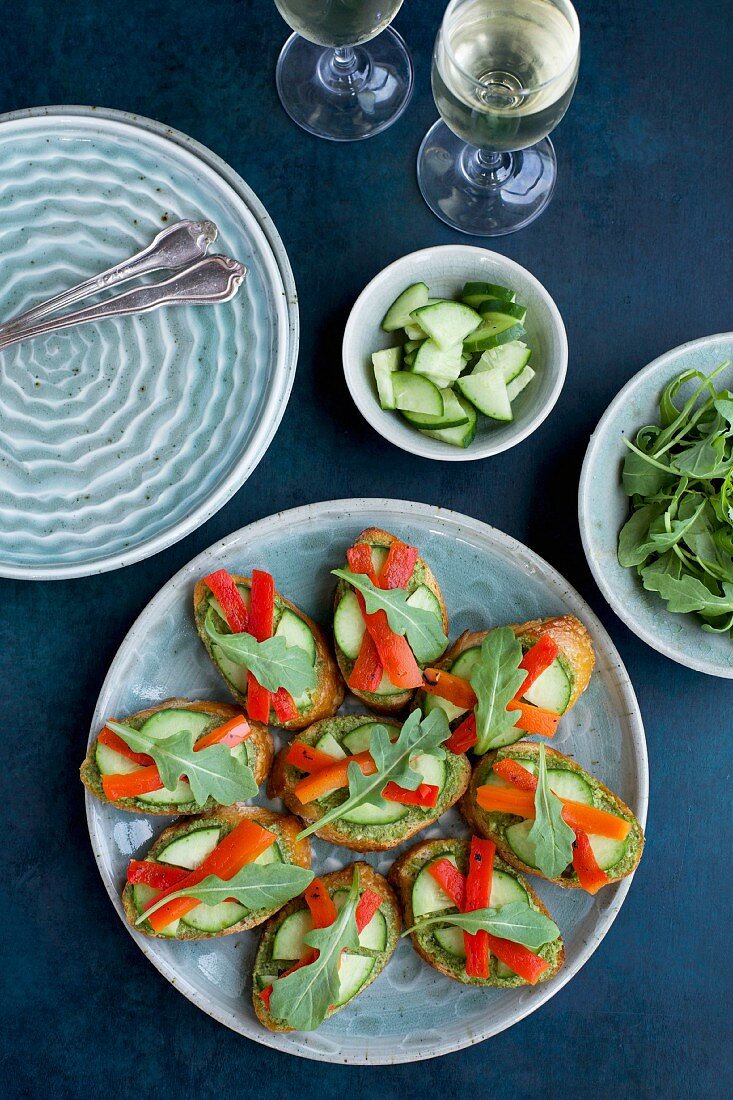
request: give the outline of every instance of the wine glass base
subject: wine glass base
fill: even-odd
[[[404,40],[391,26],[369,42],[354,48],[354,59],[351,65],[340,64],[332,49],[311,43],[295,33],[286,41],[278,60],[276,75],[277,90],[284,109],[297,124],[314,135],[334,141],[356,141],[376,135],[395,122],[405,109],[411,96],[414,76],[412,62]]]
[[[500,236],[517,231],[537,218],[552,198],[556,180],[556,156],[549,137],[529,148],[516,152],[503,154],[502,167],[494,174],[471,171],[471,162],[478,152],[454,134],[441,120],[427,132],[419,150],[417,166],[418,181],[423,197],[430,208],[442,221],[461,232],[477,236]]]

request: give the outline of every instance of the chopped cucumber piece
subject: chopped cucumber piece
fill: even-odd
[[[523,342],[513,341],[488,350],[483,353],[474,368],[472,373],[481,373],[495,368],[501,371],[504,381],[508,384],[520,375],[531,357],[531,352]]]
[[[390,347],[372,353],[372,361],[375,367],[379,364],[383,366],[390,371],[395,371],[400,369],[402,357],[402,348],[398,347]]]
[[[343,759],[347,754],[344,750],[341,745],[331,733],[327,732],[317,741],[315,747],[320,751],[332,756],[336,759]]]
[[[481,302],[476,309],[484,320],[494,320],[500,318],[512,318],[517,321],[523,322],[526,316],[527,308],[515,302],[508,302],[497,299],[488,299]]]
[[[438,417],[405,411],[401,414],[413,426],[420,429],[434,429],[457,427],[467,423],[469,418],[458,401],[453,391],[447,387],[440,390],[444,404],[443,415]]]
[[[530,366],[526,366],[517,377],[507,384],[507,393],[510,401],[512,401],[526,388],[536,375],[536,372]]]
[[[400,348],[390,348],[372,353],[372,361],[380,405],[385,410],[395,409],[394,394],[391,377],[393,372],[400,369],[402,357],[402,352]]]
[[[334,634],[336,643],[339,648],[349,659],[356,660],[360,651],[365,631],[365,626],[355,592],[349,588],[342,597],[336,609],[334,617]]]
[[[456,384],[465,398],[471,402],[479,411],[496,420],[508,422],[513,419],[511,405],[507,393],[507,386],[499,370],[493,370],[473,374],[459,378]]]
[[[427,335],[420,325],[414,322],[404,325],[404,330],[410,342],[417,343],[424,341]]]
[[[526,701],[545,710],[551,711],[556,714],[563,714],[567,708],[572,692],[572,685],[568,674],[562,662],[557,657],[549,667],[544,670],[524,695]]]
[[[445,301],[422,307],[414,312],[413,317],[442,350],[446,350],[463,341],[465,337],[481,324],[481,318],[476,312],[464,303]]]
[[[432,382],[421,375],[409,372],[399,371],[392,374],[392,378],[396,405],[397,409],[433,415],[442,415],[444,411],[444,403],[439,389]]]
[[[405,354],[404,357],[403,364],[405,368],[411,370],[413,367],[417,352],[414,350],[410,352]]]
[[[487,298],[494,298],[510,302],[515,301],[516,293],[501,285],[485,282],[467,282],[463,287],[462,300],[474,308],[483,300]]]
[[[476,436],[477,415],[473,405],[466,401],[460,395],[456,395],[456,399],[463,410],[468,416],[467,422],[461,426],[434,430],[423,430],[426,435],[451,445],[460,447],[467,448]]]
[[[384,331],[394,331],[416,322],[410,315],[416,310],[426,305],[428,301],[429,293],[427,285],[421,281],[406,288],[395,300],[386,313],[381,326]]]
[[[521,340],[527,332],[520,322],[515,322],[501,331],[497,331],[496,327],[493,323],[484,321],[481,326],[469,335],[463,342],[464,351],[470,352],[486,350],[512,341]]]
[[[429,376],[433,380],[438,377],[443,380],[443,386],[447,386],[459,377],[462,367],[462,343],[446,349],[441,349],[431,338],[423,342],[417,350],[412,369],[417,373]]]
[[[408,354],[414,351],[417,351],[421,344],[425,342],[425,338],[423,335],[423,338],[419,340],[411,340],[407,342],[403,345],[403,351]]]

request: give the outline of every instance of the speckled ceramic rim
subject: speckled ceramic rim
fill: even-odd
[[[410,453],[437,461],[465,462],[483,459],[511,449],[532,434],[552,412],[564,385],[567,370],[568,350],[566,330],[559,310],[550,294],[534,275],[525,268],[502,254],[475,246],[455,244],[431,247],[405,255],[386,267],[369,282],[357,299],[350,313],[345,330],[342,345],[343,368],[348,389],[357,408],[372,429],[393,444]],[[445,444],[440,453],[436,454],[434,450],[416,428],[410,435],[410,443],[398,432],[392,430],[389,420],[375,422],[364,408],[363,398],[354,379],[359,368],[350,355],[350,344],[358,310],[362,308],[375,288],[394,269],[415,264],[414,277],[422,279],[421,269],[442,253],[457,252],[490,259],[511,274],[518,271],[532,285],[548,309],[560,346],[554,383],[546,404],[511,436],[503,442],[492,443],[491,439],[476,440],[465,449]],[[399,420],[395,419],[395,426],[401,426]]]
[[[660,356],[630,379],[607,408],[591,437],[583,463],[579,486],[578,515],[581,538],[586,558],[593,576],[606,601],[627,627],[653,649],[685,667],[716,677],[733,679],[733,667],[695,656],[678,647],[669,644],[659,635],[655,635],[641,626],[632,613],[633,607],[619,599],[594,553],[592,529],[592,482],[596,463],[601,457],[601,452],[607,441],[607,431],[618,411],[653,376],[664,371],[673,359],[682,358],[686,352],[700,349],[724,339],[733,339],[733,333],[719,333],[686,343]],[[659,604],[660,615],[668,615],[661,600]],[[619,439],[619,460],[623,457],[624,449]],[[616,470],[607,463],[604,470]]]
[[[68,117],[71,122],[79,118],[90,119],[149,132],[180,147],[222,178],[251,213],[255,226],[263,238],[256,243],[276,292],[281,288],[283,302],[277,303],[279,333],[274,383],[271,387],[258,424],[244,454],[232,466],[211,495],[179,523],[142,542],[126,552],[79,564],[19,567],[0,562],[0,576],[34,580],[52,580],[93,575],[113,570],[147,558],[178,542],[211,518],[247,480],[261,460],[273,438],[287,406],[295,375],[299,342],[299,320],[296,287],[291,267],[282,241],[263,205],[248,185],[227,163],[206,147],[184,134],[154,120],[126,112],[82,105],[60,105],[28,109],[0,115],[0,124],[42,117]]]
[[[383,512],[386,527],[411,518],[438,522],[453,528],[456,540],[469,535],[496,546],[530,569],[538,568],[562,589],[570,610],[583,620],[597,648],[602,649],[614,674],[631,732],[637,787],[631,803],[641,824],[645,827],[648,804],[648,760],[642,719],[630,678],[608,634],[585,601],[554,568],[522,544],[502,532],[468,516],[426,504],[375,498],[357,498],[313,504],[272,515],[237,531],[209,547],[180,570],[148,604],[126,636],[102,686],[100,700],[105,696],[108,683],[114,680],[116,667],[124,650],[138,645],[159,613],[170,589],[185,589],[235,542],[245,536],[254,543],[266,542],[272,533],[307,520],[312,522],[329,513],[356,514],[365,510]],[[576,957],[568,962],[555,980],[536,989],[531,1004],[501,1026],[467,1034],[461,1042],[428,1043],[417,1052],[366,1048],[358,1054],[351,1052],[340,1061],[359,1065],[396,1064],[441,1056],[486,1040],[537,1010],[568,983],[595,951],[617,916],[631,885],[632,876],[607,889],[614,892],[607,909],[600,915],[594,931]],[[294,1051],[289,1034],[266,1031],[254,1021],[240,1019],[216,1006],[213,1001],[183,981],[178,973],[154,954],[148,940],[131,929],[123,913],[117,886],[107,872],[95,831],[92,796],[86,793],[86,812],[92,847],[102,880],[124,926],[146,956],[169,982],[208,1015],[235,1031],[266,1046],[309,1059],[334,1062],[333,1056],[302,1046]],[[89,744],[106,717],[97,703],[90,730]]]

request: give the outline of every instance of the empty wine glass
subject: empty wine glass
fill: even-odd
[[[431,81],[435,100],[443,121],[438,121],[423,139],[418,158],[418,179],[424,199],[438,217],[459,231],[481,236],[499,236],[519,229],[537,217],[551,199],[556,179],[556,157],[548,134],[558,125],[570,103],[577,79],[580,38],[577,15],[569,0],[450,0],[435,43]]]
[[[337,141],[359,140],[379,133],[397,119],[407,105],[414,84],[411,57],[401,36],[389,26],[404,0],[275,0],[278,11],[295,32],[285,44],[278,60],[276,75],[278,93],[285,110],[298,125],[315,135]]]

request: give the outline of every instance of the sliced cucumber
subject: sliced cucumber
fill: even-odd
[[[160,851],[155,857],[157,861],[177,866],[187,870],[194,870],[207,858],[216,847],[219,841],[220,827],[197,829],[173,840]]]
[[[331,733],[327,732],[317,741],[315,747],[320,751],[332,756],[336,759],[343,759],[347,754],[344,750],[341,745]]]
[[[422,782],[437,787],[442,790],[445,783],[445,762],[430,754],[419,754],[411,761],[411,765],[415,771],[422,775]]]
[[[599,867],[603,870],[608,870],[624,858],[627,849],[628,839],[619,841],[589,833],[588,840]]]
[[[132,891],[133,895],[133,902],[136,909],[139,916],[159,892],[155,889],[145,884],[135,884]],[[159,934],[168,938],[175,938],[180,922],[181,921],[177,920],[163,928]]]
[[[476,308],[484,320],[491,321],[495,323],[504,318],[523,322],[526,317],[527,308],[515,302],[508,302],[493,298],[482,301]]]
[[[316,642],[311,630],[302,618],[286,607],[282,612],[275,634],[276,637],[284,637],[287,645],[299,648],[305,652],[313,665],[316,661]]]
[[[473,646],[460,654],[452,664],[450,671],[455,675],[468,680],[480,658],[481,650],[481,646]]]
[[[101,775],[112,775],[127,774],[140,770],[140,766],[133,761],[98,741],[95,747],[95,759],[97,767]]]
[[[547,779],[550,789],[560,798],[567,799],[587,805],[593,805],[593,795],[591,785],[580,775],[567,769],[558,769],[548,768],[547,773]]]
[[[434,614],[442,628],[442,614],[439,600],[431,590],[425,585],[419,585],[406,601],[406,605],[429,611]],[[426,650],[422,655],[425,663],[437,660],[443,654],[444,646],[437,642],[435,648],[430,651]]]
[[[531,357],[531,350],[522,341],[513,341],[485,351],[474,368],[473,373],[479,373],[496,368],[500,370],[504,381],[508,384],[520,375]]]
[[[312,930],[312,918],[308,909],[300,909],[290,914],[281,924],[274,938],[272,952],[272,959],[293,961],[301,959],[306,952],[307,946],[304,941],[304,937]]]
[[[222,931],[241,921],[246,915],[248,911],[246,907],[236,902],[225,901],[212,906],[202,904],[198,905],[181,919],[182,923],[199,931],[213,933]]]
[[[462,377],[455,383],[465,398],[469,401],[481,412],[495,420],[506,422],[512,421],[513,417],[511,406],[507,393],[507,386],[499,370],[495,369]]]
[[[400,348],[396,347],[372,353],[372,361],[380,405],[384,410],[390,410],[395,408],[392,380],[392,373],[400,369],[402,361],[402,352]]]
[[[461,395],[455,395],[458,403],[468,417],[466,423],[457,427],[432,430],[421,429],[425,434],[442,442],[463,448],[467,448],[476,436],[477,418],[476,411],[470,402],[466,401]]]
[[[388,555],[388,547],[377,545],[370,547],[372,564],[375,574],[379,576]]]
[[[463,342],[464,351],[469,352],[483,351],[514,341],[519,341],[526,335],[526,331],[522,323],[516,322],[497,333],[496,327],[493,323],[483,322],[480,327],[470,334]]]
[[[360,946],[367,949],[380,951],[386,949],[388,936],[386,920],[380,908],[378,909],[367,926],[362,931],[359,935],[359,942]],[[345,889],[341,889],[334,892],[333,899],[337,909],[341,909],[348,897],[349,891]]]
[[[179,779],[179,781],[174,789],[161,788],[155,791],[137,795],[135,799],[148,804],[164,804],[179,805],[195,801],[191,788],[188,782],[183,779]]]
[[[347,952],[342,955],[339,970],[339,992],[335,1005],[340,1007],[357,995],[370,976],[375,964],[375,959],[368,956],[358,956]]]
[[[526,366],[518,376],[507,385],[507,393],[510,401],[512,401],[529,385],[536,375],[536,372],[530,366]]]
[[[447,927],[438,927],[434,929],[434,938],[446,952],[454,956],[462,959],[466,957],[464,934],[462,930],[456,927],[445,926]]]
[[[426,715],[436,708],[441,709],[445,713],[449,723],[451,723],[456,720],[462,715],[466,713],[465,709],[461,709],[450,702],[436,695],[426,694],[423,706],[423,710]]]
[[[405,689],[394,685],[389,678],[384,672],[382,678],[374,694],[381,696],[385,696],[398,695],[403,693]]]
[[[447,350],[464,341],[465,337],[481,324],[481,319],[478,313],[464,303],[449,301],[442,301],[431,305],[426,305],[413,311],[413,318],[442,350]]]
[[[426,305],[429,297],[429,290],[426,284],[421,281],[406,288],[395,300],[389,308],[383,319],[381,326],[384,331],[395,331],[408,325],[415,323],[411,316],[414,311]]]
[[[349,754],[355,754],[369,750],[371,742],[371,737],[374,726],[377,722],[368,722],[357,727],[346,734],[342,741],[343,745],[348,751]]]
[[[439,388],[422,375],[405,371],[393,372],[392,378],[396,408],[408,411],[433,415],[442,415],[444,411],[443,399]]]
[[[441,854],[424,866],[415,878],[412,890],[412,901],[413,915],[415,920],[427,914],[456,908],[451,899],[438,884],[429,871],[429,867],[439,859],[447,859],[457,867],[455,856],[452,852],[448,851]]]
[[[566,710],[572,694],[572,685],[567,670],[557,657],[550,666],[542,672],[534,683],[523,696],[527,702],[557,714],[563,714]]]
[[[377,805],[366,803],[355,808],[351,811],[342,815],[341,820],[359,824],[372,825],[370,824],[383,825],[390,824],[400,820],[406,816],[409,810],[407,806],[394,802],[388,802],[383,800]]]
[[[515,878],[507,873],[495,870],[492,877],[492,886],[489,905],[493,908],[499,908],[512,902],[527,902],[528,898],[527,892]],[[446,951],[459,958],[465,958],[465,949],[463,932],[457,928],[437,928],[434,934],[435,938]],[[507,969],[507,976],[514,972]]]
[[[423,342],[417,350],[412,369],[416,373],[428,376],[432,379],[441,378],[443,387],[447,386],[459,377],[462,367],[462,344],[460,343],[446,349],[441,349],[434,340],[428,339]]]
[[[162,739],[185,730],[200,735],[212,722],[212,715],[203,713],[176,708],[172,708],[155,712],[142,725],[140,732],[146,736],[155,739]]]
[[[351,660],[356,660],[360,651],[364,635],[366,629],[355,592],[349,588],[344,593],[336,609],[334,616],[334,634],[336,643],[340,650]]]
[[[469,417],[464,411],[452,389],[441,388],[440,392],[443,398],[444,406],[444,413],[438,417],[405,411],[401,414],[411,425],[419,429],[435,430],[458,427],[468,423]],[[436,379],[430,379],[435,383]]]
[[[474,282],[466,282],[463,289],[462,300],[472,307],[477,306],[483,299],[494,298],[509,302],[515,301],[516,295],[514,291],[500,285],[486,282]]]
[[[527,838],[533,824],[532,820],[527,819],[509,826],[505,830],[505,839],[509,846],[517,857],[526,865],[532,868],[536,868],[534,843]]]

